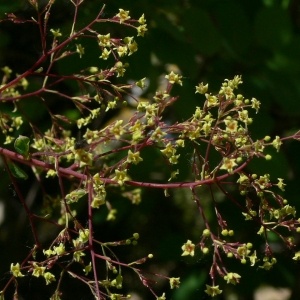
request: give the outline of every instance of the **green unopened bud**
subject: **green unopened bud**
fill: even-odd
[[[204,229],[203,232],[203,236],[207,237],[211,236],[209,235],[211,234],[209,229]]]
[[[226,229],[222,230],[221,234],[224,236],[227,236],[228,235],[228,231],[229,230]]]
[[[203,254],[208,254],[209,253],[209,249],[206,247],[205,246],[202,250]]]
[[[248,248],[246,249],[250,249],[254,246],[253,245],[252,243],[247,243],[246,247]]]
[[[236,159],[237,163],[241,163],[243,161],[242,157],[239,157]]]

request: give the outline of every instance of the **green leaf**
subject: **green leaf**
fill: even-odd
[[[15,150],[20,154],[24,156],[25,159],[28,159],[29,155],[29,138],[25,136],[21,136],[21,134],[15,141],[14,146]]]
[[[11,162],[8,162],[8,165],[10,170],[12,174],[15,178],[26,179],[28,178],[28,175],[20,168],[15,164]]]

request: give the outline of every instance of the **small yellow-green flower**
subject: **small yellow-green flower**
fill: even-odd
[[[77,202],[78,200],[86,194],[86,190],[82,189],[77,189],[66,195],[65,199],[68,204]]]
[[[225,120],[226,130],[227,132],[231,132],[232,133],[237,132],[238,126],[238,122],[235,120]]]
[[[255,183],[257,183],[261,189],[265,189],[268,185],[270,181],[270,175],[268,174],[263,175],[265,176],[260,176],[260,178],[255,180]]]
[[[145,88],[145,83],[146,77],[136,82],[136,86],[140,87],[141,89]]]
[[[205,291],[208,295],[212,297],[217,296],[217,295],[222,293],[222,290],[219,289],[219,286],[212,286],[206,285],[206,289]]]
[[[78,238],[80,242],[85,243],[89,240],[89,229],[85,229],[84,231],[80,229],[79,232],[79,238]]]
[[[121,77],[125,75],[124,74],[126,70],[124,67],[123,63],[120,61],[118,61],[115,65],[115,70],[117,74],[117,77]]]
[[[17,263],[14,265],[12,262],[10,269],[13,275],[13,276],[18,277],[22,277],[25,276],[21,273],[20,269],[20,265],[21,264]]]
[[[85,253],[82,252],[84,251],[75,251],[73,255],[74,260],[77,262],[79,262],[81,257],[86,255],[85,254]]]
[[[120,170],[116,169],[115,172],[115,177],[112,178],[112,180],[116,180],[121,187],[127,179],[128,180],[127,174],[127,170]]]
[[[33,265],[33,271],[32,275],[36,277],[43,276],[44,274],[44,270],[45,272],[46,267],[42,267],[38,265],[36,265],[38,264],[34,262]]]
[[[75,161],[79,161],[80,163],[80,167],[85,166],[85,165],[92,166],[93,161],[93,157],[92,153],[86,152],[85,150],[81,149],[76,149],[75,152]]]
[[[176,171],[171,172],[171,175],[169,179],[168,180],[168,181],[172,181],[171,180],[176,178],[179,173],[179,172],[178,168]]]
[[[244,257],[248,255],[250,252],[250,250],[248,249],[246,244],[244,244],[244,245],[237,248],[237,252],[240,256]]]
[[[233,88],[227,85],[227,83],[223,83],[223,84],[219,92],[219,94],[224,95],[225,95],[226,99],[233,99],[235,96],[233,92]]]
[[[264,264],[258,268],[262,268],[266,270],[270,270],[277,261],[276,258],[273,257],[271,260],[272,261],[269,261],[269,257],[266,257],[262,260],[264,260]]]
[[[20,82],[22,87],[23,87],[24,90],[26,90],[29,84],[29,83],[26,78],[22,78]]]
[[[55,177],[57,174],[58,173],[54,170],[51,169],[47,171],[46,178],[53,177]]]
[[[51,250],[52,249],[47,249],[49,250],[43,250],[44,255],[48,256],[46,257],[49,258],[51,256],[56,254],[56,252]]]
[[[282,191],[285,191],[284,186],[287,185],[283,183],[283,179],[279,178],[278,177],[278,181],[279,181],[277,185]]]
[[[277,153],[280,149],[280,145],[281,147],[282,143],[279,136],[275,136],[277,137],[272,141],[272,145],[274,146],[277,151]]]
[[[4,143],[4,144],[8,144],[12,143],[15,138],[11,136],[7,135],[6,134],[6,139]]]
[[[261,105],[260,100],[259,102],[256,98],[252,98],[251,103],[252,101],[252,108],[256,110],[256,112],[257,114],[260,107],[260,103]]]
[[[111,52],[112,51],[109,51],[105,48],[104,48],[100,57],[98,57],[104,60],[107,60]]]
[[[116,219],[116,215],[118,211],[115,209],[111,209],[108,214],[106,218],[107,221],[112,221]]]
[[[170,141],[166,146],[165,149],[161,150],[160,151],[169,158],[173,156],[174,154],[175,156],[176,150],[176,149],[171,143]]]
[[[165,293],[163,293],[162,296],[156,298],[156,300],[166,300]]]
[[[258,262],[257,256],[256,255],[256,251],[255,251],[249,256],[248,257],[250,261],[250,265],[253,266],[254,266],[256,262]]]
[[[51,33],[55,36],[53,37],[58,37],[62,36],[62,32],[61,34],[60,29],[54,30],[55,29],[50,29],[50,32],[53,32]]]
[[[189,239],[182,247],[183,252],[182,255],[183,256],[188,256],[186,255],[194,256],[194,252],[195,246]]]
[[[138,50],[138,45],[135,41],[133,42],[128,44],[129,53],[128,56],[132,55],[132,54]]]
[[[105,204],[105,197],[94,196],[96,197],[93,198],[92,204],[91,202],[91,207],[94,208],[99,208],[101,205]]]
[[[89,112],[91,112],[91,118],[93,119],[99,116],[100,114],[100,108],[95,108],[97,109],[93,109]]]
[[[184,142],[186,142],[182,139],[179,139],[175,142],[177,146],[178,145],[180,147],[184,147]]]
[[[300,251],[299,251],[297,253],[296,251],[294,258],[293,256],[293,260],[300,260]]]
[[[207,107],[211,107],[218,106],[219,104],[219,102],[218,97],[214,96],[215,95],[207,94],[206,92],[205,96],[207,100]]]
[[[239,274],[235,273],[228,273],[228,274],[224,276],[224,280],[226,280],[228,284],[229,283],[230,283],[234,285],[237,283],[239,283],[239,280],[241,277]]]
[[[84,53],[84,46],[83,48],[81,44],[76,44],[76,51],[79,55],[81,59],[82,57],[82,56]]]
[[[156,93],[154,97],[153,98],[156,102],[160,102],[164,101],[168,96],[169,98],[169,94],[168,94],[164,91],[165,92],[161,91],[156,91]]]
[[[59,243],[61,244],[57,247],[55,246],[53,247],[54,251],[57,255],[61,255],[65,253],[65,247],[63,243]]]
[[[48,272],[47,271],[44,275],[44,277],[46,281],[46,285],[50,284],[51,282],[56,281],[55,277],[52,273]]]
[[[140,152],[138,151],[134,153],[130,150],[128,152],[127,162],[130,163],[132,163],[136,165],[141,161],[143,161],[143,160],[140,156]]]
[[[162,131],[160,127],[157,127],[153,133],[151,135],[150,139],[157,142],[160,142],[162,138],[166,135],[166,133]]]
[[[175,84],[176,83],[182,86],[182,82],[181,80],[182,76],[179,75],[174,73],[172,70],[168,75],[165,76],[166,80],[167,78],[168,80],[171,84]]]
[[[116,49],[118,53],[119,57],[125,56],[126,55],[128,50],[127,46],[120,46],[117,48]]]
[[[0,69],[5,73],[5,74],[7,78],[9,78],[11,73],[12,73],[12,70],[7,66],[4,67]]]
[[[13,117],[12,120],[12,126],[16,128],[18,130],[23,123],[22,117],[20,116],[18,117]]]
[[[205,94],[207,92],[208,88],[208,84],[204,85],[203,83],[199,83],[198,87],[197,85],[196,87],[196,91],[195,93]]]
[[[90,261],[89,265],[85,266],[83,270],[85,273],[85,275],[88,275],[89,271],[90,273],[92,269],[91,263]]]
[[[144,24],[146,23],[146,19],[144,17],[144,13],[138,20],[139,23],[143,25]]]
[[[172,277],[174,278],[170,278],[170,281],[169,279],[171,289],[178,288],[179,288],[180,282],[180,278],[176,278]]]
[[[136,28],[138,32],[138,35],[136,36],[140,36],[144,37],[145,32],[149,29],[145,28],[148,26],[145,24],[143,25],[141,25]]]
[[[178,163],[178,159],[180,156],[180,154],[176,155],[174,155],[169,158],[169,162],[172,164],[177,164]]]
[[[105,111],[106,112],[111,109],[115,109],[117,106],[117,102],[115,101],[109,101],[107,105],[107,107]]]
[[[105,47],[109,47],[111,46],[110,37],[110,33],[106,34],[108,35],[103,35],[99,34],[97,37],[99,41],[99,46]]]
[[[247,123],[248,119],[249,119],[248,115],[248,111],[247,110],[243,110],[238,112],[240,122],[241,121]]]
[[[223,161],[223,163],[220,169],[223,169],[228,171],[228,173],[233,173],[233,168],[238,165],[236,164],[235,159],[230,159],[226,157]]]
[[[126,11],[122,9],[119,9],[119,13],[115,16],[118,17],[120,20],[120,24],[127,20],[128,20],[132,17],[129,16],[129,11]]]

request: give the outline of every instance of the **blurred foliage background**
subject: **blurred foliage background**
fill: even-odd
[[[246,97],[255,97],[262,103],[259,114],[253,114],[254,121],[250,128],[254,140],[266,136],[286,136],[300,130],[300,2],[296,0],[254,0],[250,1],[228,0],[151,0],[135,1],[107,0],[105,16],[114,16],[120,7],[129,11],[132,18],[138,18],[144,12],[149,29],[144,38],[137,39],[139,51],[127,59],[131,66],[126,73],[126,80],[137,80],[144,77],[149,78],[149,87],[142,96],[146,98],[152,95],[162,82],[158,78],[175,68],[179,69],[184,77],[182,87],[172,90],[181,97],[167,114],[170,121],[182,121],[191,116],[197,106],[202,106],[204,98],[195,94],[195,86],[200,82],[209,83],[209,91],[217,93],[222,82],[241,74],[244,82],[239,92]],[[206,282],[210,284],[208,274],[210,259],[197,252],[194,258],[181,258],[181,246],[189,238],[196,244],[199,240],[203,229],[202,220],[188,190],[173,190],[166,199],[162,190],[144,190],[142,203],[134,206],[112,190],[109,195],[111,202],[119,211],[117,219],[109,223],[105,221],[107,212],[101,211],[95,216],[96,236],[103,241],[123,239],[138,231],[141,237],[138,246],[117,248],[116,252],[122,260],[129,262],[153,252],[155,258],[141,267],[153,272],[181,278],[181,289],[169,291],[168,282],[159,279],[154,288],[160,296],[165,291],[168,299],[178,300],[187,299],[209,299],[204,292]],[[219,280],[224,293],[216,299],[242,300],[253,299],[255,290],[264,285],[290,288],[292,299],[300,299],[300,277],[299,264],[291,259],[293,255],[282,247],[279,240],[275,236],[272,241],[273,249],[278,257],[278,263],[270,272],[254,267],[246,266],[234,261],[226,261],[229,270],[243,275],[240,284],[232,287]],[[32,246],[33,241],[28,221],[11,185],[5,170],[1,170],[0,199],[1,208],[0,247],[1,258],[0,267],[0,290],[8,278],[10,262],[22,261]],[[9,66],[16,73],[22,73],[40,57],[41,51],[38,30],[30,24],[15,24],[3,21],[0,25],[0,66]],[[299,212],[300,142],[291,141],[284,144],[279,153],[266,150],[274,157],[270,162],[255,159],[247,170],[260,175],[270,173],[273,180],[284,178],[287,185],[284,195]],[[218,200],[220,209],[229,226],[235,230],[237,240],[247,242],[254,238],[253,242],[263,253],[263,240],[256,235],[257,225],[249,221],[245,223],[242,214],[221,195]],[[110,63],[101,61],[99,48],[86,39],[83,43],[86,53],[81,60],[74,56],[56,66],[56,71],[69,75],[86,65],[106,68]],[[142,170],[137,167],[133,177],[140,180],[165,181],[169,176],[162,167],[156,152],[146,151],[142,156],[145,162]],[[57,0],[51,12],[50,27],[69,33],[73,15],[73,6],[69,0]],[[51,289],[28,277],[19,281],[22,299],[50,299]],[[2,0],[0,6],[0,18],[4,18],[7,12],[26,17],[35,16],[35,12],[26,0]],[[26,182],[18,182],[33,212],[40,213],[43,202],[38,186],[34,180],[29,178]],[[126,293],[131,293],[135,299],[152,299],[151,294],[132,273],[125,271]],[[104,4],[98,0],[85,0],[80,10],[77,26],[83,26],[92,20]],[[65,299],[92,299],[90,292],[69,277],[64,286]],[[44,119],[46,114],[33,101],[26,113],[45,131],[49,125]],[[136,34],[126,28],[105,22],[97,27],[104,34],[110,33],[116,37]],[[190,153],[182,153],[179,168],[185,170],[179,179],[188,180]],[[46,245],[53,237],[53,228],[41,223],[38,231]],[[67,115],[75,114],[71,108],[55,99],[47,99],[53,109],[58,106]],[[201,198],[212,222],[213,214],[208,192],[203,188]],[[100,125],[112,118],[126,118],[127,110],[121,109],[102,120]],[[59,192],[54,181],[45,181],[45,190]],[[60,88],[74,93],[78,92],[72,83],[66,83]],[[243,201],[236,192],[233,188],[232,193]],[[32,89],[40,83],[34,81]],[[26,127],[21,134],[28,134]],[[84,217],[85,208],[81,208]]]

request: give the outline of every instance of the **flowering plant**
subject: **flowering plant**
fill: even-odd
[[[175,85],[181,86],[185,83],[181,74],[172,71],[165,75],[165,88],[158,91],[147,100],[141,99],[132,92],[135,87],[144,90],[147,84],[146,77],[134,82],[119,83],[129,66],[125,59],[138,51],[138,39],[148,31],[144,14],[135,20],[128,11],[121,9],[111,18],[104,18],[104,5],[93,21],[81,29],[77,28],[77,17],[82,0],[70,0],[74,6],[74,20],[68,33],[49,27],[50,12],[55,1],[51,0],[41,8],[37,0],[28,0],[36,11],[37,17],[26,20],[20,19],[15,14],[7,14],[5,21],[17,23],[32,23],[39,29],[43,55],[27,71],[12,78],[13,71],[7,66],[3,67],[0,102],[3,107],[0,111],[0,126],[4,135],[4,141],[0,151],[8,173],[29,220],[35,244],[22,262],[11,263],[11,276],[0,293],[1,300],[11,284],[15,282],[15,295],[19,295],[17,282],[27,275],[44,278],[46,285],[55,285],[51,299],[61,299],[64,295],[61,287],[67,274],[88,286],[95,299],[121,299],[130,298],[129,294],[118,293],[123,286],[123,269],[130,269],[156,299],[166,299],[165,294],[158,296],[153,287],[154,281],[148,275],[168,279],[171,289],[180,287],[180,278],[143,271],[139,266],[153,257],[152,253],[129,262],[122,262],[111,248],[115,246],[136,245],[139,238],[138,232],[117,241],[104,242],[95,237],[94,215],[96,211],[107,209],[107,221],[114,220],[118,211],[109,200],[109,195],[117,192],[135,204],[142,202],[142,191],[153,188],[163,190],[167,197],[172,189],[188,189],[203,221],[204,226],[197,241],[188,240],[182,246],[182,256],[194,256],[197,251],[212,258],[210,270],[211,285],[207,284],[205,292],[212,297],[222,292],[219,286],[225,283],[236,285],[243,277],[231,270],[226,258],[234,258],[242,263],[268,270],[277,262],[269,240],[269,232],[277,235],[287,247],[293,251],[295,244],[291,234],[300,232],[300,222],[296,217],[296,211],[282,195],[285,188],[284,180],[279,178],[274,182],[268,172],[264,174],[250,174],[246,168],[255,157],[269,161],[273,159],[266,149],[275,148],[278,152],[284,140],[300,138],[299,132],[285,138],[265,136],[256,141],[252,140],[250,132],[254,117],[259,111],[261,103],[255,98],[250,99],[236,92],[243,79],[237,75],[232,80],[225,79],[217,93],[210,92],[208,83],[201,83],[195,87],[195,97],[202,97],[203,105],[195,107],[193,115],[186,120],[171,124],[165,112],[174,102],[182,100],[171,94]],[[257,233],[265,239],[264,255],[260,257],[251,240],[239,241],[234,239],[234,230],[223,217],[218,206],[219,193],[235,205],[236,212],[244,216],[245,221],[252,221],[260,227]],[[84,38],[91,38],[98,50],[100,60],[111,62],[110,66],[102,69],[91,64],[71,75],[56,72],[55,67],[58,62],[76,54],[80,60],[85,54]],[[59,192],[56,196],[42,189],[44,201],[42,213],[32,213],[19,187],[18,180],[24,180],[33,175],[43,188],[45,180],[54,180]],[[164,182],[146,182],[134,177],[133,169],[143,165],[146,159],[142,152],[150,148],[158,152],[168,170],[169,178]],[[27,99],[32,99],[47,112],[51,124],[44,131],[30,119],[23,109]],[[59,230],[51,244],[45,245],[39,236],[35,220],[51,224]],[[121,119],[113,120],[96,128],[99,120],[111,111],[129,105],[133,111],[128,120]],[[117,37],[97,26],[109,22],[132,29],[136,36]],[[186,181],[177,180],[182,171],[178,166],[183,154],[191,151],[191,173]],[[215,220],[209,219],[203,206],[202,191],[207,186],[215,214]],[[49,103],[54,99],[58,108],[64,102],[76,109],[75,118],[54,111]],[[78,85],[77,94],[61,92],[60,84],[70,81]],[[237,199],[227,188],[228,184],[237,188],[243,200]],[[24,125],[31,129],[31,135],[26,136],[18,134]],[[86,216],[82,222],[78,217],[83,205],[86,209]],[[41,83],[33,91],[27,92],[32,81]],[[82,141],[75,141],[79,130],[84,132]],[[29,176],[22,166],[30,166],[33,174]],[[299,260],[300,256],[297,251],[292,259]],[[11,103],[13,110],[7,111]],[[47,31],[51,36],[50,44]]]

